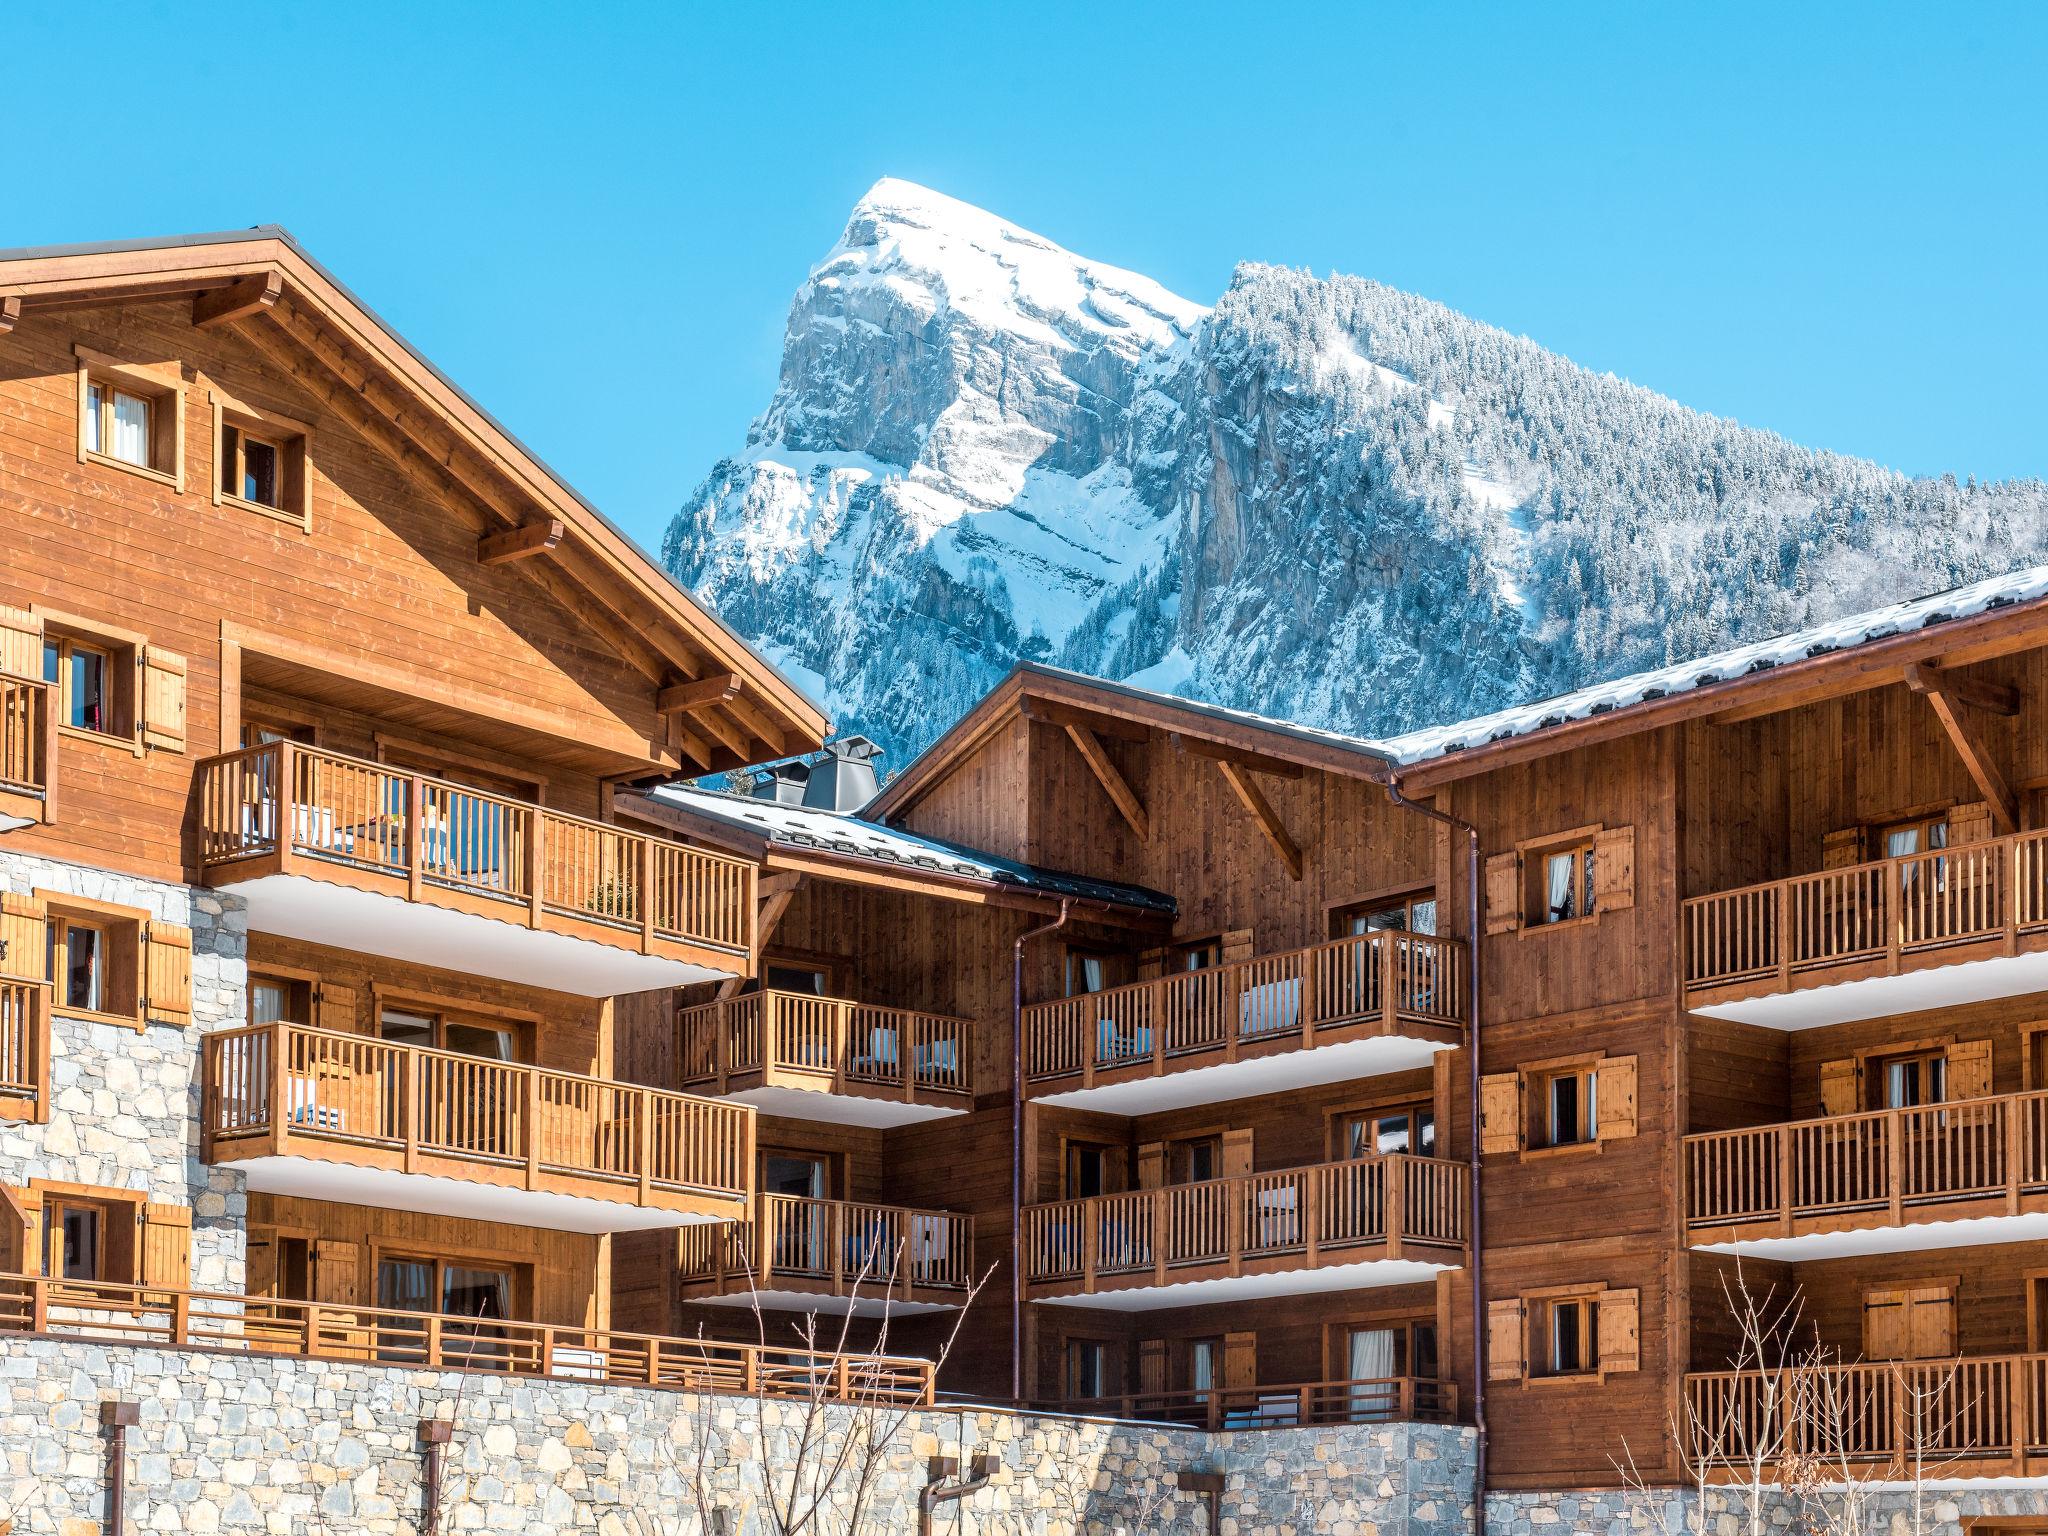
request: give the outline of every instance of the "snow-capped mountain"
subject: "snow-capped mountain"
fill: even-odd
[[[1378,734],[1474,714],[2048,558],[2048,485],[1916,479],[1702,414],[1430,302],[1363,279],[1245,264],[1211,310],[924,187],[880,181],[792,302],[777,392],[740,453],[717,464],[669,527],[662,556],[675,575],[825,698],[839,727],[873,735],[900,767],[1024,656],[1321,725]]]

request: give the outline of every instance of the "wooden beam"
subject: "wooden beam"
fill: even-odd
[[[1933,663],[1909,665],[1905,670],[1905,681],[1912,691],[1925,695],[1944,693],[1963,704],[1988,713],[2011,717],[2019,712],[2020,698],[2017,688],[1967,677],[1952,669]]]
[[[270,309],[283,293],[283,276],[274,270],[254,274],[230,285],[196,295],[193,304],[191,322],[195,328],[208,329],[227,324]]]
[[[763,757],[772,758],[788,755],[785,749],[786,735],[742,692],[737,692],[725,701],[725,709],[757,739],[761,741],[766,749]]]
[[[1288,780],[1300,780],[1305,770],[1300,763],[1270,756],[1179,733],[1170,733],[1170,740],[1176,749],[1186,754],[1232,764],[1243,770]]]
[[[1143,723],[1092,710],[1087,710],[1025,694],[1019,701],[1020,712],[1027,719],[1064,728],[1078,726],[1101,736],[1141,743],[1150,739],[1150,728]]]
[[[656,695],[656,710],[663,715],[690,714],[711,709],[731,699],[740,691],[742,681],[736,674],[724,673],[661,688]]]
[[[757,888],[760,896],[757,920],[757,947],[765,949],[772,934],[783,918],[804,880],[804,875],[792,870],[761,877]]]
[[[564,524],[558,519],[548,519],[521,525],[505,531],[481,536],[478,542],[477,559],[481,565],[495,566],[530,558],[553,550],[560,544],[565,532]]]
[[[1907,681],[1912,690],[1927,698],[1951,744],[1990,810],[1996,831],[2003,835],[2018,831],[2017,804],[2012,791],[1982,738],[1974,731],[1965,701],[1947,688],[1936,670],[1917,666],[1908,668]]]
[[[1290,837],[1278,815],[1257,784],[1237,761],[1227,757],[1216,757],[1217,769],[1259,826],[1294,881],[1300,882],[1304,873],[1304,860],[1301,850]]]
[[[0,296],[0,334],[11,332],[19,320],[22,312],[22,301],[19,295]]]
[[[1105,792],[1142,844],[1149,841],[1149,821],[1142,802],[1092,730],[1084,725],[1069,723],[1064,727],[1067,734]]]
[[[729,749],[737,760],[735,766],[743,765],[752,759],[747,733],[735,723],[715,709],[706,708],[689,716],[692,725],[702,730]]]

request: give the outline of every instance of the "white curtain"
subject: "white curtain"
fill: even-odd
[[[96,453],[105,452],[105,447],[102,438],[101,415],[103,404],[102,386],[96,383],[88,384],[86,428],[86,444],[88,451]]]
[[[149,403],[141,398],[116,391],[114,397],[114,440],[112,456],[131,464],[148,465]]]
[[[1394,1373],[1394,1335],[1390,1329],[1353,1330],[1349,1336],[1347,1369],[1351,1381],[1377,1381],[1392,1377]],[[1355,1421],[1365,1421],[1385,1416],[1392,1405],[1386,1388],[1354,1388],[1351,1395],[1351,1418]]]
[[[1547,899],[1551,919],[1556,922],[1576,915],[1573,897],[1573,882],[1576,860],[1571,854],[1552,855],[1546,865]]]

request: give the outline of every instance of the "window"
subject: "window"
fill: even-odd
[[[1437,907],[1433,889],[1425,889],[1405,895],[1354,904],[1336,909],[1331,916],[1331,938],[1342,938],[1382,931],[1399,930],[1433,936],[1437,931]]]
[[[310,426],[270,411],[253,409],[215,391],[211,397],[214,420],[214,501],[310,528]]]
[[[133,472],[184,489],[181,422],[183,377],[175,364],[153,365],[131,364],[81,346],[76,348],[79,410],[78,460]]]
[[[1944,1359],[1956,1356],[1956,1279],[1950,1279],[1907,1288],[1866,1291],[1864,1306],[1864,1354],[1872,1360]]]
[[[1065,994],[1071,996],[1098,993],[1127,984],[1135,979],[1135,963],[1125,952],[1070,946],[1066,952],[1065,975]]]
[[[57,1198],[46,1204],[44,1273],[52,1278],[86,1281],[104,1281],[113,1278],[106,1271],[108,1212],[99,1203]]]
[[[114,917],[96,912],[72,912],[52,908],[47,917],[46,963],[53,1005],[60,1010],[132,1020],[139,1012],[139,968],[141,927],[139,919]]]
[[[1176,972],[1192,972],[1214,967],[1222,964],[1222,947],[1219,940],[1210,939],[1173,946],[1169,952],[1169,970]]]
[[[1342,1114],[1334,1121],[1332,1156],[1340,1160],[1362,1158],[1381,1154],[1409,1152],[1427,1156],[1435,1154],[1436,1132],[1433,1107],[1424,1103]]]
[[[1072,1142],[1067,1145],[1063,1172],[1066,1199],[1082,1199],[1119,1191],[1121,1184],[1121,1150],[1098,1144]]]
[[[784,1152],[763,1152],[762,1157],[761,1185],[763,1193],[816,1200],[830,1199],[831,1182],[829,1159],[815,1155]]]
[[[1946,1098],[1947,1056],[1944,1050],[1914,1052],[1873,1062],[1877,1070],[1870,1075],[1878,1101],[1871,1107],[1881,1109],[1902,1109],[1943,1102]]]
[[[1596,1300],[1591,1296],[1554,1298],[1539,1304],[1534,1352],[1535,1374],[1543,1376],[1569,1376],[1593,1373],[1598,1367]]]
[[[820,996],[830,996],[832,991],[831,973],[827,970],[787,963],[770,963],[766,968],[766,989]]]
[[[1535,851],[1527,861],[1535,883],[1530,902],[1532,921],[1538,925],[1555,924],[1589,916],[1594,913],[1594,845],[1589,841]]]
[[[1219,1386],[1223,1344],[1221,1338],[1203,1338],[1188,1341],[1186,1361],[1186,1390],[1193,1392],[1207,1392]]]
[[[1598,1139],[1598,1075],[1595,1068],[1589,1066],[1568,1068],[1532,1075],[1534,1121],[1532,1145],[1558,1147],[1590,1143]]]
[[[1096,1399],[1116,1394],[1118,1389],[1113,1346],[1108,1340],[1076,1339],[1068,1343],[1068,1396],[1077,1399]]]
[[[1184,1184],[1201,1182],[1221,1177],[1221,1137],[1206,1136],[1170,1143],[1168,1147],[1169,1164],[1174,1182]]]
[[[300,979],[251,973],[248,989],[248,1022],[252,1025],[283,1023],[310,1024],[313,1018],[311,983]]]
[[[245,714],[240,727],[240,746],[245,749],[285,741],[307,744],[313,744],[316,732],[311,725],[288,722],[282,719]]]
[[[487,1020],[454,1016],[439,1012],[416,1011],[387,1006],[379,1012],[379,1037],[396,1044],[435,1049],[496,1061],[513,1062],[521,1059],[519,1032],[515,1027]]]
[[[443,1314],[454,1317],[501,1321],[514,1315],[515,1271],[471,1259],[384,1255],[377,1263],[377,1305],[387,1310]],[[497,1357],[504,1353],[503,1330],[484,1323],[444,1325],[442,1336],[445,1354]],[[407,1345],[389,1352],[396,1358],[415,1356],[416,1346]]]
[[[1903,857],[1944,848],[1948,845],[1948,817],[1946,811],[1935,815],[1919,817],[1881,827],[1877,833],[1877,844],[1885,858]]]
[[[66,635],[50,634],[44,641],[43,678],[56,692],[59,725],[104,736],[130,737],[133,733],[130,705],[132,698],[133,654]]]

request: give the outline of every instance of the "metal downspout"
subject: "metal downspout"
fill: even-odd
[[[1023,953],[1027,942],[1064,928],[1071,916],[1072,897],[1062,897],[1058,919],[1020,934],[1013,944],[1011,1187],[1010,1235],[1011,1239],[1011,1401],[1021,1407],[1024,1398],[1023,1277],[1022,1222],[1025,1158],[1024,1038],[1022,1021],[1023,991]]]

